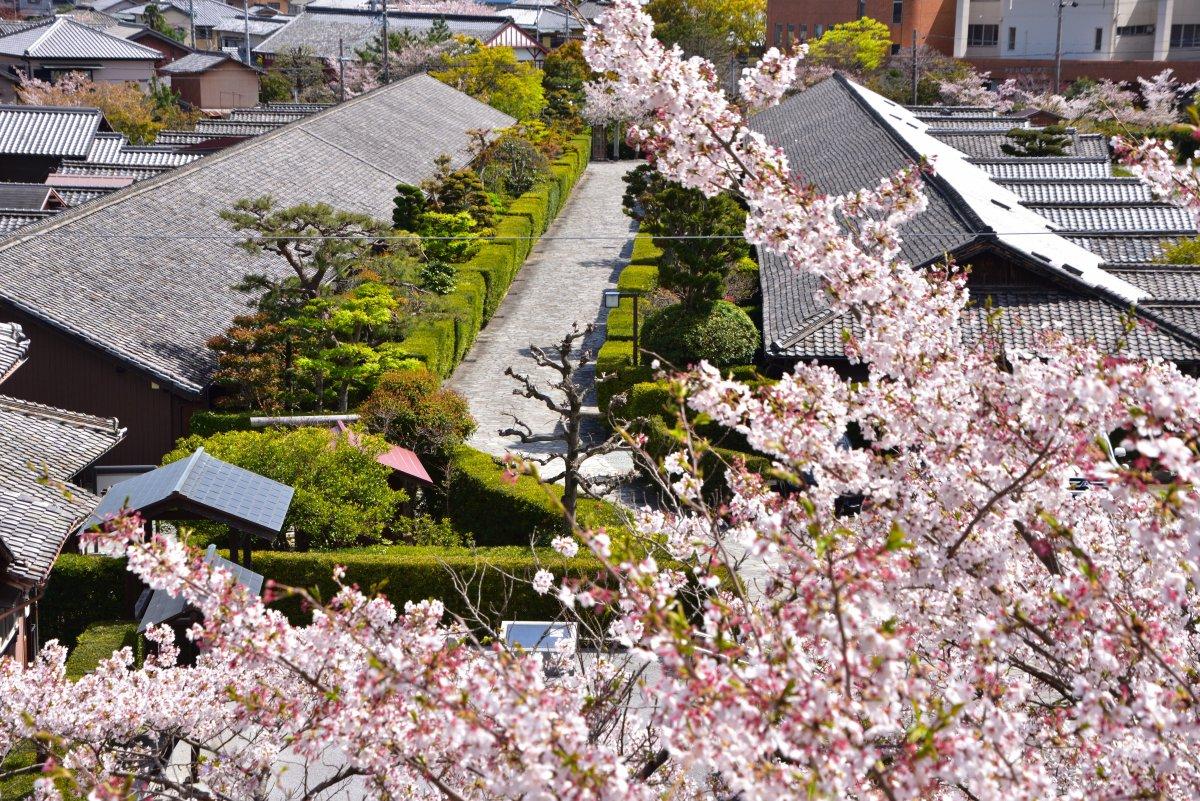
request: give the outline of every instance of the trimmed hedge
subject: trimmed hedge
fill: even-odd
[[[192,414],[188,423],[188,433],[205,437],[224,432],[251,429],[250,418],[259,413],[251,411],[232,412],[197,411]]]
[[[567,531],[564,517],[550,497],[561,498],[562,488],[556,485],[543,485],[531,476],[506,476],[503,465],[490,455],[463,445],[456,451],[452,465],[449,495],[451,499],[450,518],[455,530],[472,533],[478,546],[527,545],[532,541],[544,542],[553,536]],[[611,503],[581,497],[577,504],[577,518],[582,525],[596,527],[605,526],[618,536],[626,532],[620,512]]]
[[[587,164],[591,150],[590,133],[571,139],[565,151],[550,167],[551,177],[514,201],[494,226],[494,241],[484,244],[477,255],[458,267],[458,285],[446,299],[452,318],[419,321],[409,335],[400,344],[403,355],[422,360],[430,370],[444,377],[448,376],[467,354],[479,331],[494,314],[520,267],[529,255],[534,243],[560,211]]]
[[[469,549],[402,546],[327,553],[255,552],[252,556],[253,569],[274,582],[293,587],[316,589],[321,599],[329,599],[337,591],[331,575],[335,565],[346,567],[345,582],[359,585],[366,593],[379,592],[399,607],[407,603],[433,598],[441,600],[452,614],[463,614],[469,611],[453,579],[456,575],[470,585],[472,597],[478,598],[489,621],[494,624],[503,619],[547,620],[557,618],[562,608],[552,593],[539,597],[528,584],[508,580],[505,574],[529,581],[540,567],[551,570],[559,580],[565,575],[577,578],[599,577],[604,568],[590,555],[567,559],[548,548],[536,549],[514,547]],[[298,625],[310,620],[298,598],[282,598],[272,604]]]
[[[144,657],[144,641],[138,634],[136,621],[101,621],[90,624],[79,636],[76,646],[71,650],[66,663],[66,672],[69,679],[76,680],[96,669],[101,661],[108,658],[115,652],[126,646],[130,647],[133,651],[136,663],[140,663]]]
[[[56,638],[69,648],[73,648],[88,625],[98,620],[116,620],[128,617],[133,608],[129,590],[132,577],[125,569],[126,560],[101,556],[63,553],[58,558],[53,568],[44,594],[38,605],[38,612],[41,644]]]

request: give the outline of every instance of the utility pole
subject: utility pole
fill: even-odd
[[[912,60],[911,79],[912,105],[916,106],[918,103],[918,76],[917,53],[917,32],[914,26],[912,33]]]
[[[381,0],[383,12],[383,24],[382,29],[383,33],[382,52],[382,83],[386,85],[390,83],[389,46],[389,26],[387,0]]]
[[[243,0],[244,44],[244,62],[247,66],[251,66],[250,45],[250,39],[248,21],[248,0]]]
[[[344,102],[346,98],[345,95],[345,68],[346,60],[344,56],[344,41],[342,37],[339,37],[339,53],[338,57],[339,67],[339,102]]]
[[[1062,55],[1061,48],[1064,11],[1068,4],[1072,7],[1077,7],[1079,3],[1075,0],[1057,0],[1057,19],[1055,53],[1054,84],[1051,92],[1056,93],[1060,90],[1061,84],[1061,67]]]
[[[188,9],[190,32],[190,45],[193,49],[197,49],[195,29],[195,23],[194,0],[189,0]]]

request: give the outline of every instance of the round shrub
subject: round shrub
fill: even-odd
[[[742,309],[726,301],[716,301],[710,305],[696,310],[689,310],[681,304],[669,306],[651,315],[642,328],[640,347],[679,367],[687,366],[706,359],[715,366],[746,363],[752,359],[758,346],[759,334],[753,322]]]

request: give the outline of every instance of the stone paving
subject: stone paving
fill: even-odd
[[[597,325],[589,346],[594,352],[604,340],[606,311],[602,304],[602,290],[613,287],[630,254],[635,225],[622,213],[623,177],[637,162],[593,162],[586,170],[568,202],[525,262],[493,318],[480,334],[467,357],[447,383],[466,397],[479,426],[468,444],[499,457],[511,451],[536,456],[556,449],[556,444],[521,445],[515,437],[501,437],[498,432],[511,426],[515,414],[538,434],[561,432],[557,417],[538,402],[511,394],[516,382],[504,375],[506,367],[551,378],[556,374],[535,368],[529,356],[529,344],[548,347],[560,342],[573,323]],[[626,472],[633,467],[628,455],[618,454],[590,461],[585,472],[607,474]],[[588,430],[598,436],[601,430],[594,398],[594,372],[589,369],[577,377],[592,387]],[[639,499],[627,491],[621,497],[632,502]],[[546,475],[557,472],[554,463],[543,470]]]

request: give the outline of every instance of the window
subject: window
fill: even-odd
[[[1130,36],[1153,35],[1155,31],[1155,27],[1152,23],[1145,25],[1138,25],[1120,26],[1116,28],[1116,36]]]
[[[1017,30],[1015,27],[1009,27],[1007,34],[1007,50],[1012,51],[1016,50]]]
[[[1094,45],[1094,51],[1099,52],[1102,50],[1103,40],[1103,28],[1095,28]]]
[[[782,44],[784,23],[775,23],[774,41],[774,45],[779,46]]]
[[[818,38],[822,36],[823,32],[823,25],[819,23],[814,25],[814,37]]]
[[[1200,47],[1200,24],[1176,24],[1171,27],[1170,47],[1195,48]]]
[[[899,54],[901,49],[901,45],[897,43],[893,43],[891,46],[891,55],[895,55]]]
[[[892,7],[892,21],[894,24],[898,24],[902,22],[903,10],[903,0],[893,0]]]
[[[858,0],[857,9],[857,18],[861,19],[866,13],[866,0]]]
[[[998,43],[999,31],[999,25],[993,24],[972,24],[968,26],[967,37],[967,45],[970,47],[981,47],[996,46]]]
[[[787,24],[787,34],[786,43],[789,47],[795,43],[795,24]]]
[[[799,41],[802,42],[806,41],[808,37],[808,27],[806,23],[804,24],[800,24],[799,29]]]

